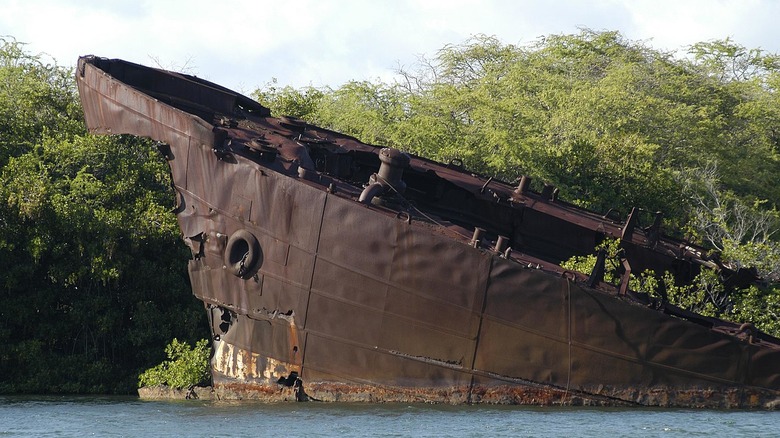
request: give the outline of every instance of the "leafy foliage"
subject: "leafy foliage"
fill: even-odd
[[[127,393],[135,390],[137,373],[160,360],[164,346],[171,338],[198,339],[208,335],[204,314],[190,292],[185,263],[188,252],[181,241],[172,209],[173,199],[167,165],[151,142],[128,137],[93,137],[86,133],[71,71],[44,64],[37,57],[26,55],[20,43],[4,41],[0,49],[0,124],[0,207],[0,258],[5,266],[0,283],[0,392],[55,393]]]
[[[734,320],[742,322],[751,322],[758,328],[776,337],[780,337],[780,290],[752,286],[741,293],[736,302],[731,314]]]
[[[262,89],[258,89],[252,94],[255,99],[262,103],[270,109],[273,115],[278,117],[287,116],[302,118],[310,117],[316,110],[320,102],[324,95],[320,90],[310,87],[298,90],[288,86],[280,88],[276,86],[275,78]]]
[[[617,285],[620,281],[621,277],[621,264],[619,260],[619,256],[621,251],[620,245],[620,241],[615,239],[606,239],[595,248],[597,253],[603,251],[605,256],[604,282]],[[597,262],[597,254],[591,254],[582,256],[575,256],[568,260],[562,262],[561,267],[567,270],[585,273],[591,273]]]
[[[46,135],[54,133],[59,136],[69,136],[84,130],[80,106],[76,97],[76,88],[70,72],[54,65],[46,63],[42,57],[29,55],[24,51],[24,45],[8,38],[0,37],[0,146],[0,166],[4,165],[9,157],[16,156],[32,147]]]
[[[175,338],[164,348],[168,359],[152,368],[146,370],[139,376],[138,387],[147,386],[166,385],[173,388],[184,388],[210,381],[210,369],[209,362],[211,351],[208,340],[204,339],[197,342],[192,349],[187,342],[181,342]]]
[[[780,338],[780,291],[775,287],[760,288],[755,286],[739,291],[727,291],[717,277],[717,273],[710,270],[702,270],[690,284],[677,284],[672,274],[668,272],[658,275],[650,271],[630,275],[629,281],[632,289],[649,295],[682,308],[702,315],[725,318],[740,322],[752,322],[758,329]],[[605,253],[605,263],[604,282],[618,286],[621,280],[620,241],[615,239],[607,239],[595,248]],[[576,256],[561,263],[562,268],[574,271],[588,273],[592,271],[597,262],[597,255]],[[751,247],[743,247],[745,251],[749,251]]]

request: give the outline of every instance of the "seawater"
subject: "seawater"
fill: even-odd
[[[249,402],[174,401],[143,401],[134,397],[60,397],[0,396],[0,437],[158,437],[165,436],[198,437],[237,437],[241,436],[308,437],[559,437],[773,437],[780,436],[780,412],[746,411],[681,410],[637,408],[626,409],[567,407],[411,405],[407,404],[336,404],[314,403],[264,404]]]

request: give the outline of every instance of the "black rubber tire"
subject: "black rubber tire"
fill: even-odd
[[[242,229],[235,232],[229,239],[226,246],[224,254],[224,264],[227,270],[236,276],[245,279],[250,278],[255,274],[262,263],[263,256],[261,248],[257,239],[253,234],[246,230]]]

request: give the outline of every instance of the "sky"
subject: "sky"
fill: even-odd
[[[336,88],[351,80],[392,81],[398,68],[412,69],[422,56],[431,60],[443,46],[462,44],[475,35],[493,36],[506,44],[527,45],[549,34],[576,34],[583,28],[599,31],[618,31],[629,40],[640,41],[656,49],[677,51],[683,56],[687,47],[697,42],[728,38],[746,47],[780,54],[780,0],[273,0],[0,0],[0,37],[24,43],[26,52],[65,67],[75,66],[78,56],[91,54],[189,73],[246,94],[275,82],[279,86]]]

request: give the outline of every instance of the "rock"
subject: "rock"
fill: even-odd
[[[211,386],[201,387],[203,386],[195,386],[188,388],[173,388],[166,385],[157,385],[155,386],[142,387],[138,389],[139,397],[144,400],[211,400],[213,397],[213,390]]]

